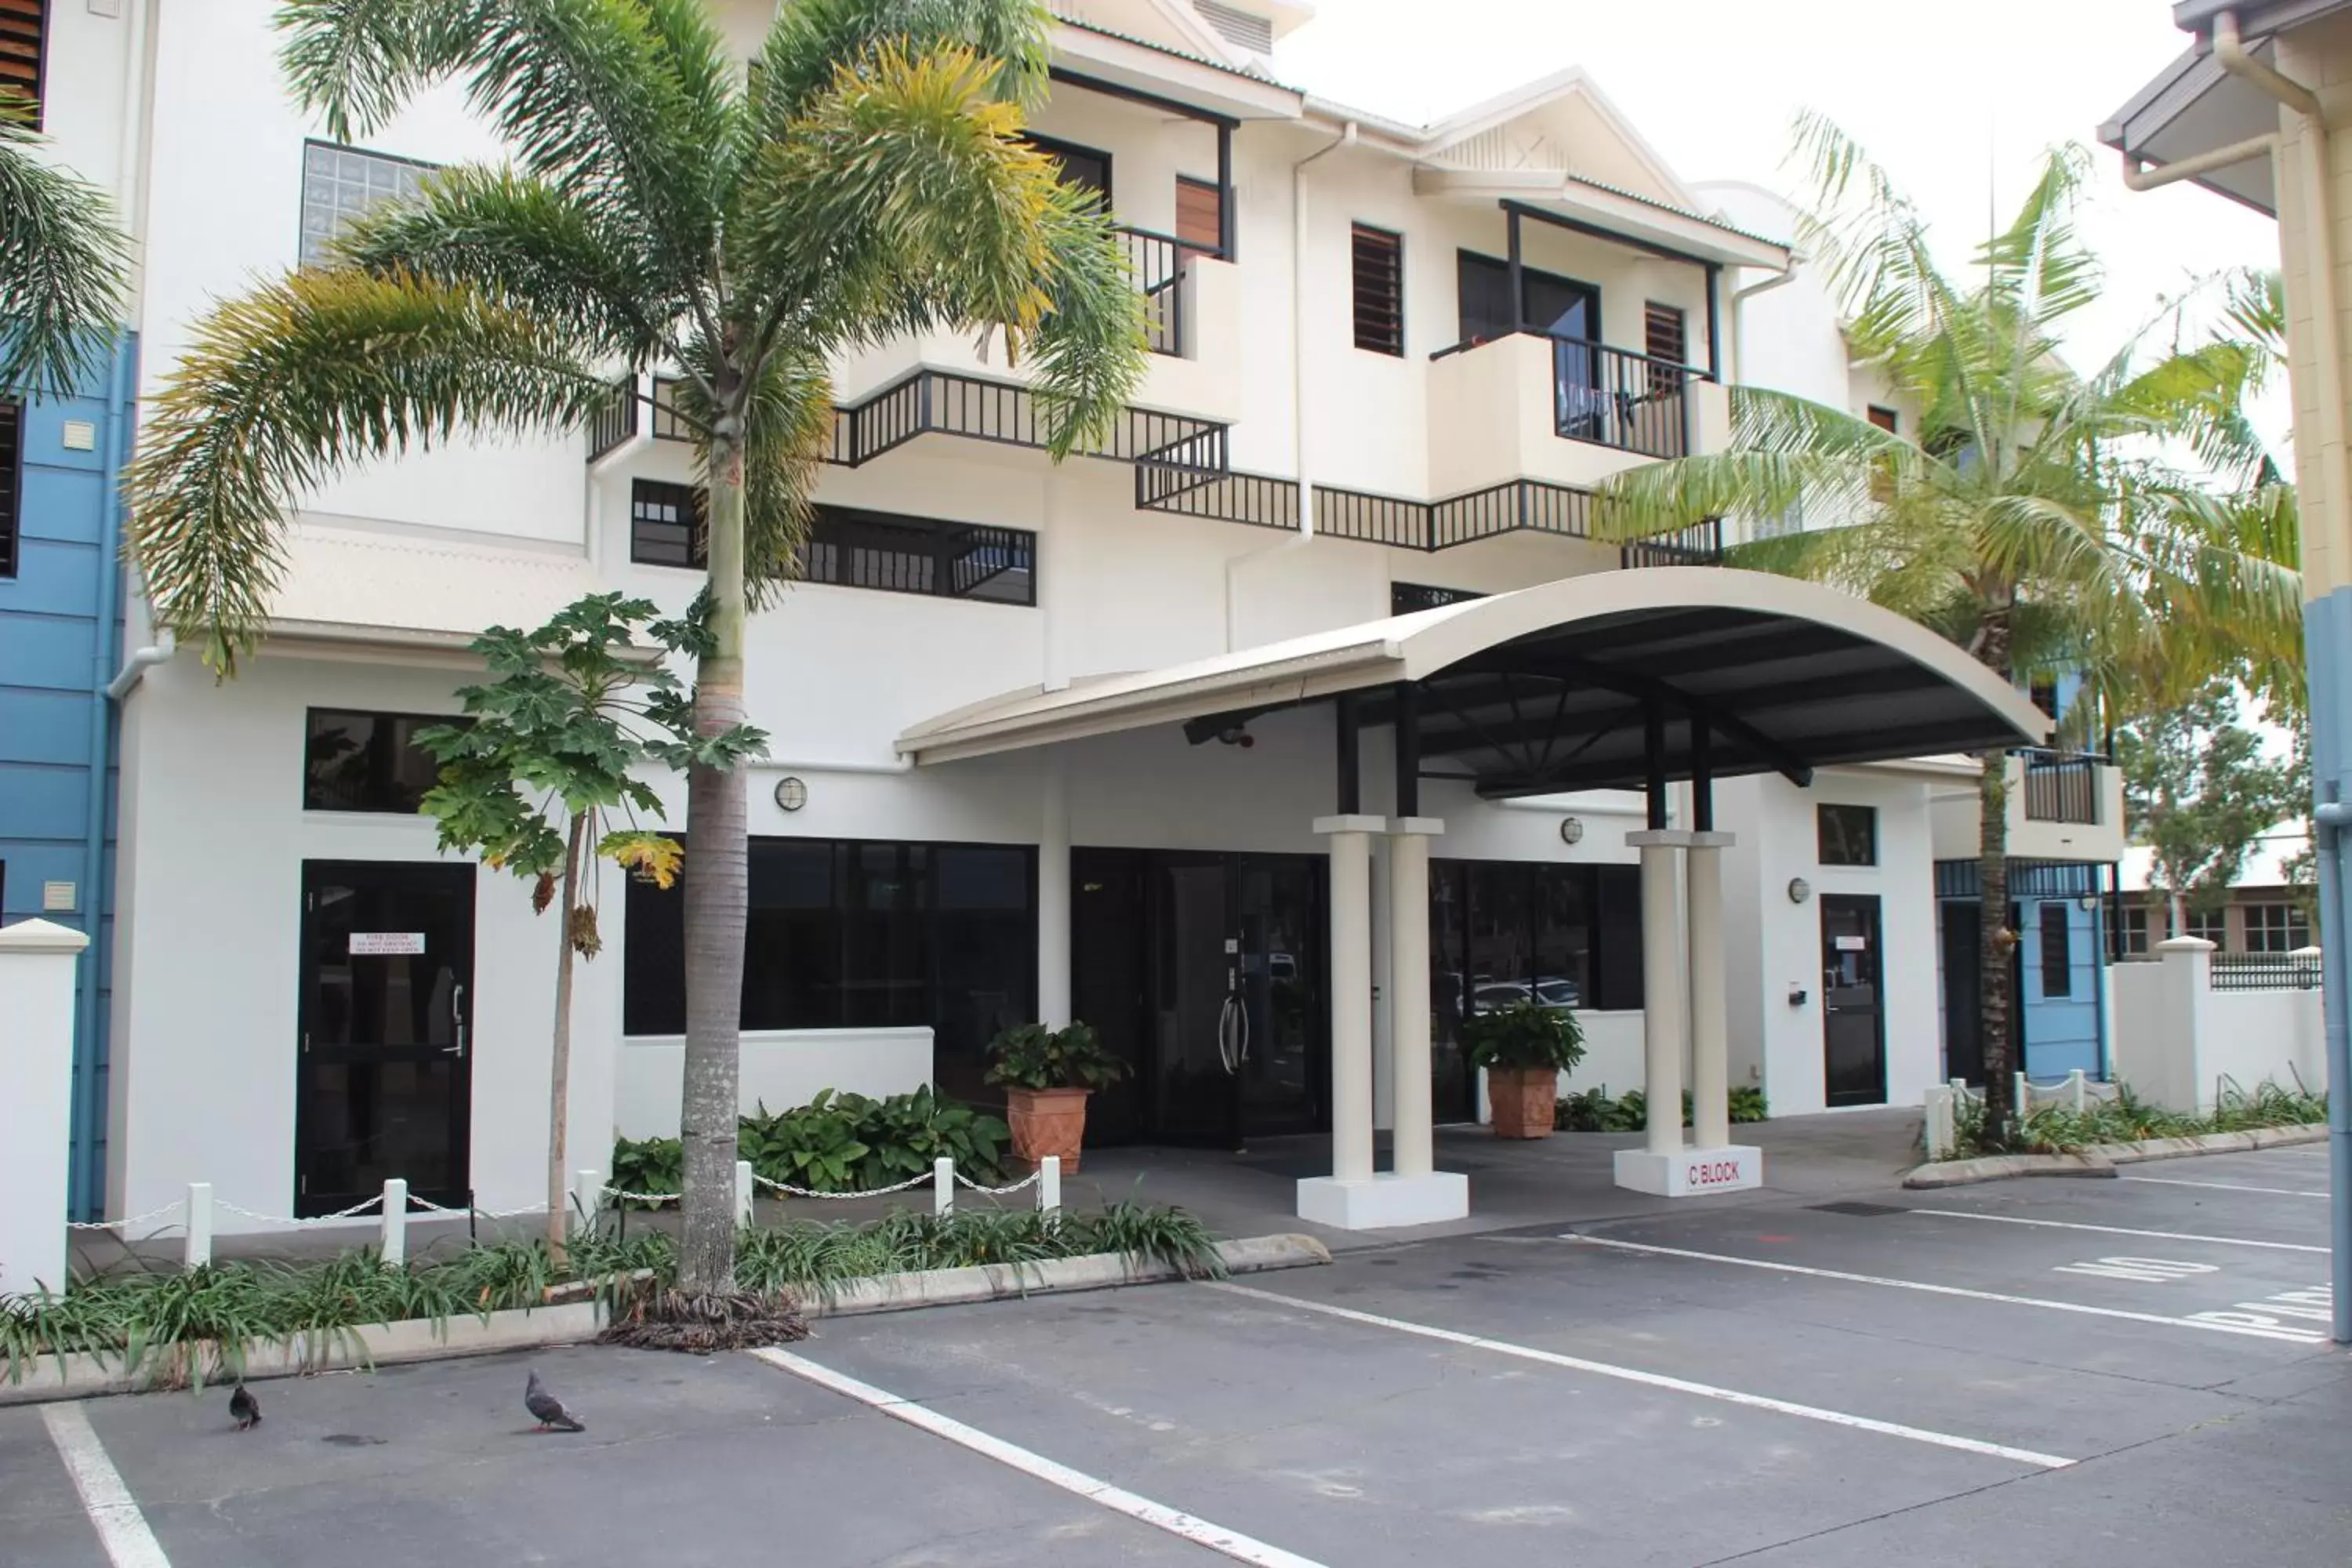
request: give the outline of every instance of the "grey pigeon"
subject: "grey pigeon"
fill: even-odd
[[[559,1429],[570,1432],[585,1432],[585,1426],[558,1398],[545,1389],[536,1371],[532,1369],[528,1377],[525,1401],[528,1411],[539,1421],[538,1431]]]
[[[237,1430],[244,1431],[260,1424],[262,1417],[258,1400],[240,1382],[232,1393],[229,1408]]]

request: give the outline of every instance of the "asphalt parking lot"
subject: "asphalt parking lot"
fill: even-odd
[[[2317,1146],[2137,1166],[2122,1181],[2024,1181],[1952,1190],[1695,1202],[1669,1215],[1418,1242],[1225,1287],[1169,1286],[837,1321],[775,1362],[569,1349],[530,1360],[589,1423],[583,1436],[538,1436],[520,1405],[526,1361],[497,1358],[259,1385],[268,1420],[251,1435],[230,1431],[224,1393],[0,1410],[0,1563],[50,1568],[257,1568],[511,1563],[853,1565],[1363,1564],[1951,1565],[2342,1564],[2352,1539],[2352,1361],[2326,1342],[2326,1159]]]

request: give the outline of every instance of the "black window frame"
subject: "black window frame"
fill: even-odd
[[[747,922],[743,1029],[767,1032],[799,1030],[866,1031],[929,1026],[934,1032],[935,1051],[976,1053],[985,1042],[977,1030],[940,1046],[946,992],[967,990],[941,979],[957,956],[950,921],[971,908],[948,904],[941,897],[945,858],[963,854],[1014,857],[1020,860],[1021,906],[981,909],[1005,921],[997,940],[1017,931],[1003,991],[1004,1025],[1034,1018],[1038,938],[1038,852],[1029,844],[760,835],[748,841],[755,880],[781,873],[786,857],[824,857],[826,900],[819,920],[806,919],[818,906],[755,900]],[[626,886],[621,1028],[625,1038],[663,1038],[683,1034],[685,1025],[682,946],[683,886],[662,889],[632,879]],[[760,939],[761,910],[782,911],[775,924],[823,929],[825,948],[794,973],[772,974],[749,945]],[[878,852],[910,868],[919,857],[923,868],[907,874],[922,890],[919,905],[878,908],[857,901],[858,878]],[[919,977],[896,973],[889,965],[910,950],[919,953]],[[877,950],[885,954],[879,970],[861,970],[854,958]]]
[[[35,0],[33,41],[34,45],[31,99],[32,112],[28,129],[37,132],[45,130],[47,51],[51,19],[49,0]]]
[[[701,572],[707,569],[703,510],[705,491],[700,486],[639,477],[632,479],[629,520],[629,559],[633,564]],[[671,540],[669,530],[685,529],[685,560],[674,559],[669,552],[648,553],[653,542]],[[650,507],[679,507],[689,516],[684,524],[646,515],[640,509]]]
[[[385,766],[389,743],[380,740],[387,723],[405,723],[416,726],[471,723],[464,715],[312,705],[305,709],[303,774],[301,810],[342,815],[381,815],[418,816],[425,786],[410,791],[398,784],[396,774]],[[368,749],[378,771],[364,782],[362,791],[368,798],[368,804],[352,804],[322,799],[318,791],[310,750],[320,731],[321,721],[361,718],[377,726]],[[437,778],[439,763],[411,741],[403,748],[429,762]]]
[[[1879,865],[1878,808],[1852,803],[1819,802],[1816,808],[1816,856],[1818,864],[1826,867],[1851,868],[1874,868]],[[1853,857],[1852,835],[1857,823],[1863,833],[1863,847],[1859,858]],[[1846,825],[1832,829],[1832,822],[1843,819]]]
[[[2042,994],[2044,998],[2069,998],[2073,994],[2072,910],[2067,903],[2051,900],[2039,905],[2038,928]]]
[[[1085,182],[1062,181],[1077,188],[1097,191],[1103,212],[1108,215],[1114,208],[1115,176],[1113,154],[1106,150],[1024,130],[1020,138],[1038,151],[1055,159],[1060,168],[1066,168],[1072,157],[1099,163],[1102,176],[1099,187]]]
[[[1442,884],[1451,884],[1461,902],[1460,951],[1442,952],[1436,931],[1432,930],[1433,1005],[1443,1018],[1466,1017],[1475,1010],[1477,977],[1468,952],[1475,937],[1468,911],[1483,900],[1471,885],[1473,879],[1525,879],[1521,908],[1533,912],[1539,905],[1538,889],[1544,875],[1560,876],[1580,884],[1587,925],[1586,963],[1578,1001],[1570,1005],[1576,1012],[1639,1012],[1644,1007],[1639,867],[1632,865],[1580,861],[1526,861],[1441,858],[1431,860],[1433,900]],[[1458,994],[1447,997],[1437,977],[1448,973],[1459,979]],[[1488,977],[1507,983],[1513,976]]]
[[[1037,535],[1033,530],[818,502],[802,548],[796,581],[807,584],[849,588],[1032,609],[1037,603]],[[629,559],[635,565],[689,571],[706,570],[702,487],[642,478],[631,481]],[[689,503],[694,521],[684,524],[646,516],[645,508],[678,508],[682,500]],[[999,564],[957,585],[974,557],[993,552]],[[990,583],[1017,583],[1020,592],[984,591]],[[683,561],[677,558],[676,530],[688,530]]]
[[[296,262],[298,268],[310,265],[302,261],[305,237],[302,225],[310,173],[310,155],[312,149],[321,149],[336,153],[351,153],[385,163],[399,164],[430,173],[441,170],[445,165],[375,149],[319,137],[307,137],[303,143],[303,156],[298,178],[296,210]],[[330,235],[323,243],[331,244],[336,236]]]
[[[1350,311],[1352,342],[1356,349],[1402,359],[1406,351],[1406,316],[1404,292],[1403,236],[1401,232],[1350,220]],[[1391,320],[1386,331],[1366,332],[1365,268],[1368,241],[1375,255],[1384,252]]]
[[[1523,264],[1520,268],[1520,296],[1516,302],[1509,300],[1509,260],[1464,247],[1456,249],[1457,347],[1470,347],[1530,330],[1549,336],[1550,329],[1535,322],[1528,303],[1531,291],[1549,288],[1580,297],[1585,306],[1588,335],[1582,338],[1557,340],[1592,344],[1602,343],[1603,298],[1600,286],[1569,275]],[[1510,312],[1507,321],[1472,315],[1473,301],[1487,304],[1490,294],[1500,298]]]
[[[23,516],[26,405],[18,398],[0,396],[0,579],[14,579],[20,574],[23,553]]]
[[[1865,405],[1865,421],[1888,434],[1900,435],[1900,411],[1885,405],[1870,404]]]

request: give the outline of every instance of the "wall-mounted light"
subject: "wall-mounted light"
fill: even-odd
[[[2085,911],[2095,911],[2099,908],[2101,900],[2097,894],[2084,894],[2079,898],[2079,907]]]
[[[807,787],[803,780],[796,776],[788,775],[780,779],[774,787],[773,797],[778,808],[788,813],[798,811],[805,805],[808,796]]]
[[[1812,888],[1807,880],[1801,878],[1793,878],[1787,886],[1787,895],[1791,903],[1801,905],[1810,900],[1812,894]]]
[[[1564,845],[1574,846],[1580,842],[1584,833],[1583,826],[1580,819],[1573,816],[1561,818],[1559,827],[1559,836]]]
[[[1218,733],[1217,738],[1222,743],[1239,746],[1245,749],[1255,746],[1255,738],[1242,726],[1234,726]]]

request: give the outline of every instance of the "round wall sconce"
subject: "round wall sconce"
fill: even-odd
[[[2079,898],[2079,907],[2085,911],[2096,911],[2101,904],[2100,897],[2095,894],[2084,894]]]
[[[1563,817],[1559,826],[1559,831],[1561,841],[1566,845],[1574,846],[1581,840],[1584,831],[1583,826],[1580,819],[1573,816]]]
[[[805,805],[808,796],[807,787],[803,780],[796,776],[787,775],[777,782],[772,795],[779,808],[788,813],[798,811]]]
[[[1810,883],[1802,878],[1794,878],[1787,885],[1787,896],[1792,903],[1801,905],[1810,900],[1812,894],[1812,889]]]

